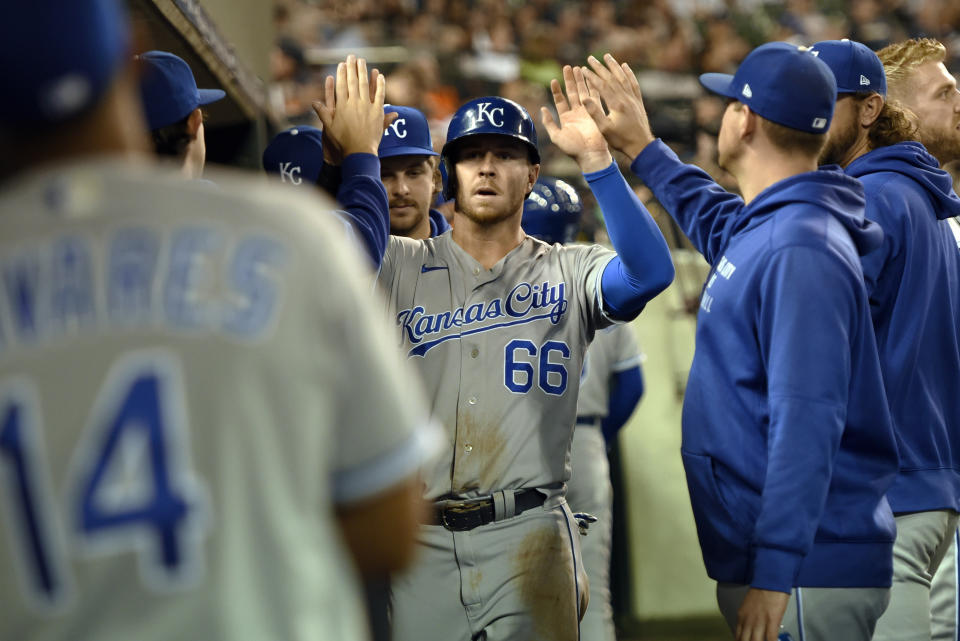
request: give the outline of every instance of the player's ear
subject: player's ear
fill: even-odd
[[[526,196],[529,196],[539,176],[540,166],[539,164],[531,164],[529,167],[528,179],[528,183],[526,191]]]
[[[865,99],[859,104],[860,125],[864,127],[869,127],[873,125],[879,117],[883,110],[884,100],[879,94],[873,93]]]
[[[432,196],[435,197],[442,192],[443,188],[442,180],[442,176],[440,171],[438,157],[432,156],[428,158],[428,165],[433,169],[433,187]]]
[[[196,139],[200,128],[203,122],[203,115],[201,110],[198,106],[187,118],[187,132],[191,140]]]
[[[741,139],[746,139],[752,136],[756,131],[759,126],[759,116],[755,113],[746,105],[742,105],[742,108],[738,111],[739,119],[737,122],[737,130]]]

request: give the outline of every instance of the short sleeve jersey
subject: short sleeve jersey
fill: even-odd
[[[0,531],[0,638],[45,640],[278,639],[365,639],[366,630],[354,574],[334,521],[333,504],[361,500],[414,475],[429,448],[425,405],[364,287],[363,264],[325,213],[332,204],[279,187],[251,187],[249,178],[215,176],[218,188],[115,163],[62,166],[6,183],[0,197]]]
[[[379,282],[386,291],[401,349],[421,375],[436,420],[445,427],[449,448],[423,473],[427,497],[484,495],[502,489],[557,487],[569,477],[569,447],[574,422],[583,355],[596,330],[613,322],[603,312],[599,292],[601,274],[614,252],[599,246],[552,246],[529,237],[488,270],[454,242],[451,232],[426,240],[391,237],[381,267]]]

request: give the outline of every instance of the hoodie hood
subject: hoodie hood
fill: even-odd
[[[863,185],[859,181],[844,173],[838,165],[828,165],[820,168],[816,171],[799,174],[778,182],[765,189],[747,206],[739,214],[733,228],[733,233],[758,225],[781,209],[793,205],[809,205],[818,209],[825,210],[847,230],[860,255],[867,254],[882,245],[883,233],[881,227],[865,218],[865,201]]]
[[[858,178],[874,173],[889,172],[900,174],[920,184],[929,195],[934,204],[934,209],[938,219],[946,219],[960,215],[960,199],[954,191],[951,176],[940,168],[938,161],[918,142],[903,142],[871,151],[853,161],[845,170],[848,175]]]

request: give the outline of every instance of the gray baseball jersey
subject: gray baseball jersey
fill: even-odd
[[[615,325],[597,333],[587,353],[581,377],[581,385],[577,408],[577,416],[607,416],[609,403],[609,380],[611,374],[624,371],[641,365],[642,357],[631,327],[627,325]]]
[[[343,235],[316,210],[330,205],[283,188],[251,188],[249,178],[217,177],[220,189],[116,163],[69,165],[6,183],[0,198],[0,531],[0,639],[79,639],[365,639],[366,629],[353,571],[333,517],[333,504],[364,499],[414,475],[428,450],[431,432],[423,427],[426,412],[408,369],[363,290],[362,263],[344,247]]]
[[[452,493],[468,496],[487,495],[499,489],[559,487],[569,476],[568,452],[574,421],[583,355],[596,330],[612,323],[600,307],[599,284],[603,269],[615,253],[599,246],[553,246],[528,237],[489,271],[459,247],[449,234],[421,241],[391,236],[381,268],[380,282],[387,291],[402,348],[421,375],[436,418],[446,428],[449,447],[423,474],[428,499]]]
[[[588,535],[581,540],[581,553],[590,588],[590,605],[581,622],[581,638],[593,641],[611,641],[615,639],[609,577],[612,530],[612,494],[605,440],[599,426],[599,419],[608,415],[609,401],[609,384],[611,375],[640,365],[642,356],[630,325],[615,325],[598,332],[587,352],[584,364],[577,412],[579,417],[597,417],[597,423],[577,425],[571,445],[572,472],[567,487],[567,501],[574,512],[587,512],[599,520],[590,525]]]

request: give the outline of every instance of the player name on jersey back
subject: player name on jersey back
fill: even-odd
[[[103,241],[68,233],[35,241],[21,240],[14,245],[0,245],[0,354],[16,345],[34,346],[81,332],[94,331],[150,330],[193,333],[214,332],[245,340],[255,340],[270,331],[280,301],[281,285],[278,273],[289,259],[289,249],[277,239],[258,232],[232,234],[214,225],[197,222],[160,230],[141,225],[117,228]]]

